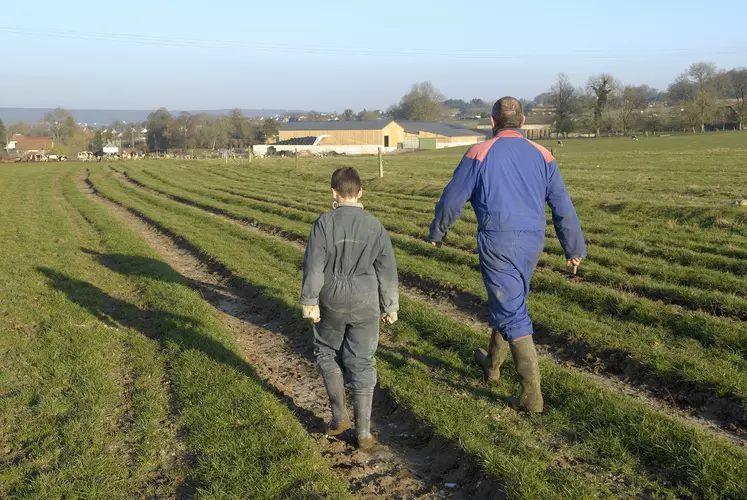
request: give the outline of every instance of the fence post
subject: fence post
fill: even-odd
[[[299,164],[299,157],[298,150],[296,147],[295,152],[295,168],[297,171]]]
[[[379,179],[384,177],[383,162],[382,148],[380,146],[378,149],[379,175]]]

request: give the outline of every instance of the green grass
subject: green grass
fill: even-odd
[[[0,304],[0,392],[0,497],[69,498],[123,498],[145,496],[166,497],[181,494],[221,498],[301,498],[346,495],[346,486],[330,472],[310,437],[287,408],[265,390],[252,368],[242,360],[232,335],[213,311],[145,242],[77,188],[75,177],[81,175],[81,166],[51,165],[7,167],[0,172],[3,207],[0,224],[3,257],[0,261],[0,291],[5,299]]]
[[[542,363],[549,412],[525,421],[499,402],[504,395],[517,391],[517,382],[508,369],[500,387],[487,390],[470,361],[472,349],[486,343],[486,334],[430,309],[427,305],[403,298],[402,320],[393,330],[378,355],[382,384],[391,389],[394,396],[442,435],[455,440],[486,463],[486,470],[502,480],[513,495],[524,497],[593,497],[613,495],[740,496],[747,486],[739,470],[747,456],[736,447],[708,433],[652,409],[630,397],[620,396],[564,365],[548,361]],[[219,263],[263,292],[273,302],[267,313],[300,318],[297,303],[302,250],[288,243],[220,220],[199,209],[159,197],[114,178],[106,169],[95,169],[91,178],[101,193],[143,214],[157,224],[188,241],[207,258]],[[427,267],[428,261],[399,251],[399,268],[412,270],[417,263]],[[243,214],[253,214],[257,222],[276,220],[282,210],[268,209]],[[284,230],[300,235],[308,225],[303,219],[288,218]],[[553,327],[578,324],[578,311],[571,310]],[[548,298],[553,314],[564,308],[555,297]],[[435,272],[438,280],[446,281],[441,263]],[[451,277],[457,278],[465,269],[457,269]],[[434,274],[434,266],[424,270]],[[599,321],[591,322],[599,330]]]
[[[697,136],[569,141],[555,152],[586,231],[590,255],[580,278],[568,279],[559,245],[550,238],[534,280],[530,306],[539,341],[567,348],[562,361],[544,357],[541,364],[547,412],[529,417],[518,415],[503,402],[519,388],[509,359],[499,385],[485,385],[471,359],[472,351],[487,344],[488,333],[427,303],[403,295],[400,323],[385,329],[378,358],[380,380],[398,402],[435,433],[462,446],[515,498],[743,498],[747,496],[747,454],[744,447],[613,388],[577,368],[597,363],[605,370],[625,373],[658,393],[673,392],[686,406],[688,390],[733,405],[724,419],[747,423],[747,264],[747,210],[728,204],[747,195],[739,181],[747,168],[745,134],[722,133]],[[0,251],[0,367],[0,497],[122,497],[187,495],[253,498],[345,496],[345,487],[328,469],[306,432],[284,406],[266,391],[211,308],[142,240],[102,206],[81,193],[76,182],[84,165],[11,166],[0,171]],[[210,162],[149,161],[92,166],[91,179],[100,193],[134,210],[262,294],[268,318],[281,317],[299,333],[308,329],[298,308],[303,242],[315,217],[330,206],[329,176],[341,159],[300,160],[266,159],[241,166]],[[384,179],[377,179],[375,158],[345,158],[365,177],[364,203],[390,230],[403,280],[471,314],[487,307],[474,249],[475,217],[469,208],[451,232],[448,244],[437,251],[424,242],[435,202],[464,149],[386,157]],[[255,230],[232,223],[225,218],[248,222]],[[140,187],[114,172],[126,172]]]
[[[532,285],[535,293],[530,299],[530,310],[537,326],[567,341],[583,344],[583,350],[599,357],[621,352],[637,365],[643,365],[645,374],[652,373],[674,393],[703,387],[725,397],[735,396],[747,402],[747,375],[744,370],[747,351],[747,325],[741,320],[747,312],[747,301],[737,295],[747,282],[726,273],[680,265],[617,251],[597,250],[584,268],[582,280],[568,281],[563,266],[562,253],[557,242],[548,239],[548,255],[542,258]],[[201,169],[179,168],[179,175],[169,179],[151,169],[133,170],[127,174],[136,181],[174,198],[282,233],[294,239],[303,239],[324,203],[307,198],[304,204],[288,202],[278,191],[276,202],[266,193],[261,202],[248,181],[238,187],[244,194],[232,195],[223,193],[224,184],[208,176],[204,178]],[[462,248],[445,248],[438,251],[412,237],[418,232],[403,230],[402,226],[420,218],[420,228],[427,227],[427,220],[415,213],[405,221],[385,213],[380,217],[390,231],[397,253],[400,269],[429,280],[469,293],[485,307],[487,301],[477,259],[463,237]],[[297,195],[301,188],[290,182],[284,185],[288,195]],[[737,409],[736,421],[744,423],[744,411]],[[382,201],[376,199],[370,206],[375,213]],[[281,189],[268,182],[268,193]],[[630,371],[626,365],[617,370]],[[252,173],[252,179],[263,173]]]

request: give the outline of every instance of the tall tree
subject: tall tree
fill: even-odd
[[[248,142],[249,136],[250,134],[248,121],[241,110],[235,107],[230,114],[230,125],[229,134],[232,139],[233,144],[237,147],[244,147]]]
[[[555,126],[556,132],[566,134],[573,131],[574,125],[574,115],[577,110],[578,102],[576,92],[567,75],[559,72],[557,81],[550,90],[547,103],[555,108]]]
[[[94,152],[97,152],[102,150],[104,145],[104,142],[102,133],[100,130],[96,130],[93,141],[93,148]]]
[[[651,132],[654,136],[661,128],[661,118],[659,114],[655,112],[650,112],[644,115],[644,121],[645,127],[647,132]]]
[[[351,109],[345,109],[342,115],[343,120],[346,121],[351,121],[355,119],[355,114],[353,110]]]
[[[279,124],[276,120],[269,118],[264,121],[261,128],[262,142],[266,142],[268,139],[276,140],[279,134]],[[352,110],[348,110],[352,115]]]
[[[698,126],[701,133],[705,132],[705,125],[714,111],[716,104],[716,92],[713,86],[713,80],[716,73],[716,66],[710,62],[699,62],[693,64],[669,86],[669,94],[676,101],[682,104],[687,121],[693,126],[693,133]]]
[[[30,135],[30,127],[27,123],[23,122],[16,122],[8,126],[8,136],[12,136],[16,134],[25,135]]]
[[[55,110],[45,113],[43,121],[53,141],[59,143],[64,143],[67,138],[73,134],[76,126],[74,118],[70,112],[61,107],[55,108]]]
[[[145,127],[148,131],[147,142],[149,150],[154,151],[165,151],[171,146],[170,141],[172,135],[174,124],[174,118],[166,108],[161,108],[149,114],[146,120]]]
[[[614,78],[610,74],[602,73],[601,74],[591,77],[587,83],[587,91],[594,97],[593,116],[596,137],[600,137],[600,131],[605,113],[609,106],[612,96],[618,85]]]
[[[0,118],[0,150],[6,147],[8,143],[8,135],[7,130],[2,120]]]
[[[632,86],[625,86],[621,91],[616,99],[614,111],[618,125],[622,131],[624,136],[633,129],[645,105],[645,99],[640,90],[640,87]]]
[[[387,113],[395,119],[424,121],[434,121],[442,118],[443,114],[442,105],[444,101],[444,96],[429,82],[415,83],[409,92],[402,97],[399,104],[391,107]]]
[[[733,108],[738,118],[739,124],[739,130],[745,130],[747,119],[747,68],[738,68],[728,71],[730,87],[729,97],[735,101]]]

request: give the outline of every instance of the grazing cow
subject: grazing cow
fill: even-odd
[[[634,134],[632,136],[632,140],[635,141],[639,140],[638,139],[638,136]]]
[[[560,138],[557,142],[557,146],[562,147],[563,145],[562,139],[561,141]]]

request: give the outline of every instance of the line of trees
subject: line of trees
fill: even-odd
[[[559,74],[556,82],[549,91],[535,98],[535,104],[547,106],[553,112],[553,126],[558,133],[578,132],[599,135],[604,131],[628,133],[634,130],[645,130],[655,133],[663,128],[672,129],[687,129],[704,132],[708,126],[726,128],[727,124],[744,131],[747,120],[747,68],[720,70],[711,62],[699,62],[693,64],[670,84],[666,92],[661,92],[646,85],[624,85],[611,75],[604,73],[590,77],[585,87],[574,87],[564,73]]]
[[[209,149],[214,150],[220,148],[245,148],[277,139],[280,126],[275,119],[258,120],[245,117],[239,109],[234,109],[229,116],[218,117],[205,114],[195,115],[183,112],[178,116],[174,116],[164,107],[150,114],[144,124],[147,131],[147,144],[150,151],[159,151],[171,149]]]

